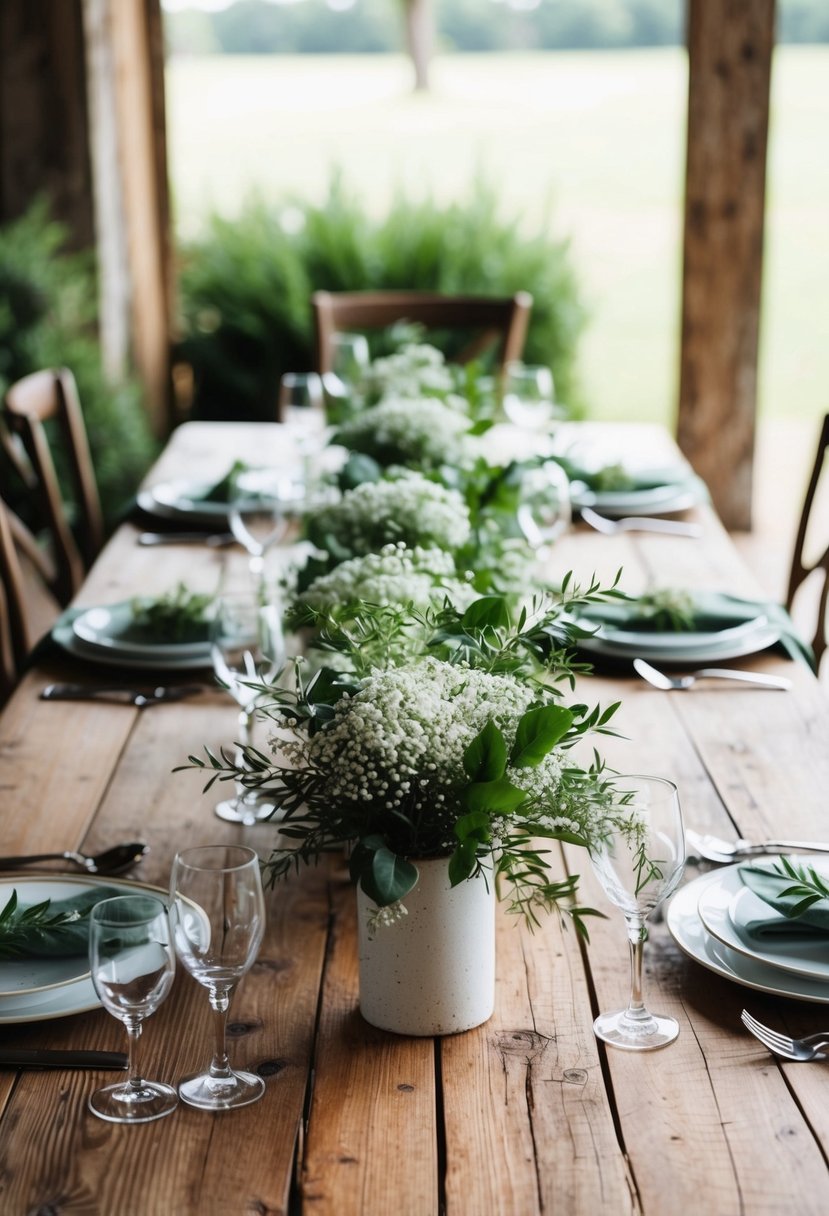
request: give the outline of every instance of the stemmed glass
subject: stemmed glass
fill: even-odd
[[[521,429],[534,431],[545,430],[559,413],[556,409],[554,383],[551,369],[545,366],[527,365],[516,360],[506,364],[503,387],[503,408],[508,420]]]
[[[168,1085],[143,1079],[138,1065],[138,1046],[144,1020],[155,1011],[168,994],[174,978],[175,961],[166,909],[160,899],[142,894],[115,897],[99,902],[90,913],[89,950],[92,983],[104,1008],[125,1024],[129,1040],[129,1079],[97,1090],[87,1099],[90,1110],[103,1120],[120,1123],[143,1123],[168,1115],[177,1107],[178,1099],[175,1089]]]
[[[182,1080],[177,1089],[182,1100],[190,1105],[212,1111],[231,1109],[257,1101],[266,1092],[263,1080],[254,1073],[231,1070],[226,1051],[226,1019],[234,990],[255,961],[264,933],[265,914],[258,856],[252,849],[236,846],[204,846],[179,851],[172,867],[170,887],[170,915],[176,952],[187,971],[208,990],[209,1002],[214,1014],[215,1038],[213,1056],[207,1071]]]
[[[258,691],[250,685],[270,681],[285,667],[286,651],[280,611],[275,603],[263,604],[257,593],[229,593],[218,597],[210,627],[211,654],[214,672],[242,708],[238,719],[239,741],[242,747],[252,744]],[[215,810],[217,816],[228,821],[249,825],[272,814],[273,806],[255,791],[246,790],[240,786],[235,797],[218,804]]]
[[[570,527],[572,520],[572,511],[569,480],[562,467],[554,461],[548,461],[540,466],[527,470],[522,478],[517,520],[522,533],[539,558],[543,560],[548,556],[550,548]]]
[[[617,789],[630,795],[630,803],[620,808],[619,822],[600,844],[591,847],[590,854],[593,867],[609,899],[624,912],[630,949],[631,975],[630,998],[626,1009],[601,1015],[594,1022],[595,1035],[609,1044],[632,1050],[645,1050],[663,1047],[675,1039],[679,1031],[678,1023],[672,1017],[651,1014],[643,1000],[642,967],[644,942],[647,936],[646,922],[649,915],[678,885],[685,863],[685,838],[677,787],[664,778],[641,775],[626,775],[617,779]]]
[[[278,404],[280,421],[302,433],[319,435],[324,427],[325,419],[322,380],[317,373],[286,373],[281,377]]]
[[[326,395],[343,408],[358,406],[362,403],[362,394],[365,377],[370,361],[368,341],[364,335],[342,331],[333,334],[331,338],[331,370],[323,378]]]
[[[250,571],[256,581],[261,581],[264,574],[264,557],[271,547],[285,538],[290,527],[291,513],[304,499],[304,484],[286,469],[257,469],[240,473],[234,480],[228,507],[228,522],[233,536],[248,551]]]

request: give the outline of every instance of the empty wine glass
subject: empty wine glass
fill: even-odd
[[[281,377],[278,404],[280,421],[296,430],[297,434],[308,434],[314,437],[319,437],[324,429],[325,421],[323,390],[321,377],[315,373],[286,373]]]
[[[331,335],[331,369],[323,377],[325,393],[340,410],[361,405],[365,377],[370,361],[368,341],[364,335],[342,331]]]
[[[542,561],[548,556],[551,546],[571,527],[572,513],[569,479],[561,466],[552,460],[528,470],[523,475],[517,516],[518,524],[525,538]]]
[[[266,1087],[259,1075],[231,1069],[226,1052],[226,1023],[228,1010],[236,986],[254,963],[264,934],[265,914],[258,856],[252,849],[236,846],[203,846],[179,851],[173,863],[170,886],[170,915],[176,952],[187,971],[207,989],[215,1024],[215,1046],[208,1070],[184,1079],[178,1085],[179,1096],[190,1105],[212,1111],[231,1109],[253,1103],[263,1096]]]
[[[292,513],[298,509],[304,499],[304,484],[299,476],[286,468],[278,469],[255,469],[242,472],[234,479],[228,506],[228,522],[233,536],[248,551],[250,572],[258,582],[264,577],[264,556],[272,546],[285,538],[291,525]]]
[[[90,912],[89,950],[91,974],[95,990],[105,1009],[125,1024],[129,1040],[129,1075],[127,1080],[98,1089],[88,1100],[89,1109],[102,1120],[120,1123],[140,1123],[154,1120],[171,1113],[178,1104],[176,1090],[168,1085],[143,1079],[138,1062],[138,1047],[144,1020],[155,1011],[170,991],[175,971],[175,959],[166,909],[160,899],[144,894],[117,896],[100,902]]]
[[[263,604],[257,593],[229,593],[217,598],[210,628],[211,654],[214,672],[242,708],[238,719],[239,737],[238,742],[243,748],[253,742],[256,704],[259,694],[253,684],[270,681],[282,670],[286,661],[286,649],[279,606],[274,603]],[[271,815],[275,807],[260,792],[237,785],[236,797],[217,804],[215,814],[224,820],[250,825]]]
[[[645,1007],[642,984],[643,947],[647,936],[646,923],[648,916],[678,885],[685,863],[685,839],[677,787],[664,778],[642,775],[624,775],[615,781],[618,791],[629,796],[629,803],[619,808],[615,825],[599,844],[591,846],[590,855],[594,869],[608,897],[625,915],[630,951],[631,978],[628,1008],[599,1016],[594,1023],[595,1035],[613,1046],[634,1050],[645,1050],[663,1047],[675,1039],[679,1031],[678,1023],[672,1017],[653,1014]]]
[[[532,431],[549,430],[552,422],[560,414],[555,405],[555,394],[552,370],[547,366],[527,365],[517,361],[507,363],[504,374],[503,395],[503,409],[508,419],[519,428]]]

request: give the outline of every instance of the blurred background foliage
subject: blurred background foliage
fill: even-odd
[[[430,200],[411,201],[399,194],[383,218],[373,220],[336,175],[321,206],[301,200],[276,205],[253,196],[232,220],[213,213],[200,236],[182,248],[180,281],[181,331],[176,355],[194,369],[193,418],[273,419],[281,373],[309,369],[313,360],[313,330],[310,297],[314,290],[403,289],[500,296],[526,289],[534,300],[524,360],[551,365],[560,400],[577,410],[580,400],[575,368],[577,342],[587,318],[566,241],[551,238],[545,230],[534,236],[522,233],[513,218],[501,218],[494,189],[480,180],[468,201],[441,206]],[[451,359],[453,349],[449,337],[435,340]]]

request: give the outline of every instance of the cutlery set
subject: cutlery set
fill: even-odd
[[[702,859],[721,864],[729,864],[739,859],[771,853],[804,852],[829,853],[829,843],[773,839],[755,842],[740,838],[732,842],[726,841],[710,834],[700,834],[690,829],[685,830],[686,841],[695,853]]]
[[[44,700],[99,701],[131,705],[135,707],[142,708],[165,702],[173,702],[198,694],[204,690],[204,685],[159,686],[151,690],[143,690],[113,685],[104,685],[96,686],[67,683],[55,683],[47,685],[39,695]]]
[[[133,842],[114,846],[95,855],[89,855],[69,850],[61,852],[0,857],[0,870],[24,868],[46,861],[65,861],[78,866],[88,874],[113,876],[126,872],[141,860],[149,851],[149,846],[141,842]]]

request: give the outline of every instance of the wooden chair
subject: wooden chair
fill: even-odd
[[[10,512],[0,499],[0,702],[4,701],[16,684],[25,658],[29,650],[29,640],[24,603],[24,589],[23,576],[14,539]]]
[[[827,647],[827,611],[829,607],[829,543],[818,559],[807,564],[804,553],[805,543],[817,492],[829,447],[829,413],[824,418],[816,452],[815,461],[807,489],[795,543],[786,600],[786,606],[790,611],[796,594],[801,586],[811,574],[820,570],[822,577],[822,586],[819,601],[816,629],[812,643],[818,665]]]
[[[509,298],[496,298],[444,295],[412,291],[387,291],[344,293],[317,291],[312,296],[316,346],[316,368],[323,375],[331,370],[333,334],[344,331],[363,331],[383,329],[403,320],[435,330],[479,331],[460,353],[453,356],[454,361],[464,363],[478,357],[488,349],[497,345],[496,361],[499,368],[522,355],[532,304],[532,295],[521,291]]]
[[[19,380],[6,391],[3,415],[12,441],[6,445],[11,461],[38,501],[39,512],[52,544],[55,568],[50,588],[61,603],[66,604],[78,590],[85,574],[103,544],[104,534],[102,511],[83,418],[74,378],[66,368],[39,371]],[[58,427],[70,476],[77,520],[73,531],[59,484],[45,424],[52,419]]]

